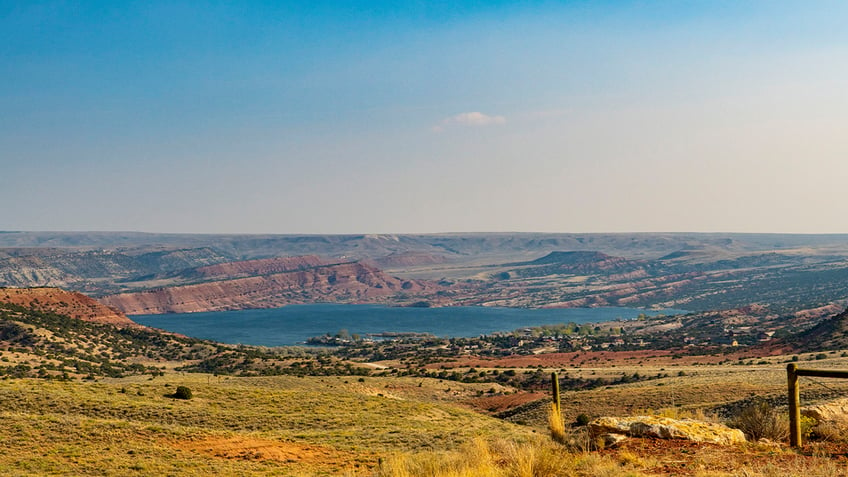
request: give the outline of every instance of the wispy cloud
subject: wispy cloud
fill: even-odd
[[[439,132],[443,131],[447,128],[454,127],[480,127],[494,125],[500,125],[505,124],[507,120],[504,116],[496,115],[492,116],[479,112],[466,112],[444,119],[432,128],[434,132]]]

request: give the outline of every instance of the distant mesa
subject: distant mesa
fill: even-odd
[[[687,258],[695,254],[691,251],[679,250],[666,255],[659,258],[659,260],[672,260],[684,258]]]
[[[595,251],[555,251],[528,263],[530,264],[547,264],[578,265],[602,262],[619,257],[612,257],[603,253]]]
[[[281,306],[290,303],[378,303],[405,306],[423,300],[435,306],[577,307],[593,306],[680,307],[691,311],[729,309],[754,303],[770,303],[776,313],[787,313],[838,302],[848,295],[848,235],[704,234],[673,233],[605,234],[481,233],[393,235],[214,235],[72,232],[13,232],[0,234],[0,287],[59,287],[106,299],[109,304],[134,313],[218,310]],[[798,318],[798,325],[811,321]]]
[[[515,274],[519,276],[537,276],[557,274],[594,274],[598,273],[613,274],[631,273],[635,271],[640,271],[645,264],[644,262],[631,260],[622,257],[612,256],[596,251],[554,251],[533,261],[513,264],[522,268],[516,269]]]
[[[116,294],[103,297],[102,301],[131,315],[139,314],[181,313],[281,307],[285,305],[321,302],[356,303],[378,303],[388,298],[409,295],[411,300],[423,292],[435,292],[443,288],[439,284],[418,280],[405,280],[391,276],[374,267],[361,262],[327,264],[327,260],[314,257],[296,257],[298,258],[259,260],[230,263],[212,267],[205,267],[204,272],[219,279],[200,283],[160,288],[146,291]],[[238,278],[225,278],[227,273],[232,273]]]
[[[400,253],[394,253],[373,259],[373,262],[380,267],[387,268],[410,267],[441,264],[445,263],[449,261],[445,255],[422,252],[402,252]]]
[[[202,267],[192,270],[190,274],[204,278],[216,278],[220,277],[233,278],[244,276],[264,275],[302,270],[339,263],[344,261],[322,258],[316,255],[292,257],[278,257],[245,261],[229,262]]]

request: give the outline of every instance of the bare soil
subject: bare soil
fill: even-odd
[[[299,469],[308,468],[335,468],[348,462],[352,468],[354,463],[364,459],[373,460],[373,455],[357,454],[323,446],[297,443],[242,436],[232,437],[211,437],[191,441],[171,442],[170,445],[178,449],[203,454],[214,458],[242,460],[262,460],[294,465]]]

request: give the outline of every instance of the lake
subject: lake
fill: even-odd
[[[361,334],[392,332],[409,332],[428,333],[442,337],[470,337],[540,325],[573,322],[577,324],[636,318],[641,312],[649,315],[686,313],[680,310],[653,311],[631,308],[530,309],[483,307],[409,308],[366,305],[310,304],[306,305],[290,305],[281,308],[198,313],[130,316],[137,323],[178,333],[188,336],[226,343],[268,346],[286,346],[300,344],[310,337],[347,330],[350,334]]]

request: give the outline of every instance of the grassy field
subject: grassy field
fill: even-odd
[[[472,411],[476,400],[490,398],[493,385],[410,378],[333,376],[329,377],[232,377],[168,372],[162,377],[139,376],[82,381],[2,379],[0,387],[0,475],[293,475],[432,476],[679,475],[715,476],[844,475],[848,448],[843,441],[815,444],[798,453],[782,444],[752,444],[730,447],[636,438],[620,449],[588,451],[588,445],[559,446],[548,439],[545,399],[502,420]],[[753,396],[780,397],[785,390],[785,357],[750,365],[693,365],[664,368],[647,366],[582,368],[568,371],[589,376],[607,373],[654,373],[667,377],[586,391],[563,392],[563,413],[567,423],[583,412],[592,416],[649,413],[691,415]],[[802,356],[798,365],[809,368],[848,368],[848,359],[833,355],[825,359]],[[802,383],[808,403],[818,397],[823,383]],[[191,401],[169,397],[182,384],[194,392]],[[824,394],[848,390],[848,383],[830,381]],[[514,395],[510,389],[494,385],[505,400]]]
[[[593,417],[655,413],[661,410],[674,410],[687,413],[716,414],[722,417],[739,405],[753,399],[765,398],[779,406],[786,406],[786,364],[792,359],[789,355],[747,360],[740,364],[669,365],[665,364],[618,364],[614,366],[597,365],[574,368],[545,368],[545,372],[556,371],[563,375],[584,378],[613,378],[617,376],[639,374],[652,379],[637,382],[582,391],[564,391],[562,395],[562,410],[566,422],[572,422],[580,413]],[[848,380],[800,378],[802,405],[845,396],[848,392]],[[848,369],[848,357],[841,357],[843,353],[834,351],[822,359],[820,354],[801,354],[796,363],[800,368],[817,369]],[[542,427],[547,420],[545,405],[531,403],[523,410],[514,410],[506,413],[506,420]]]
[[[480,415],[444,402],[476,394],[478,386],[450,383],[451,392],[439,381],[366,378],[362,380],[332,377],[217,378],[203,375],[168,374],[154,379],[137,377],[88,382],[64,382],[23,379],[0,381],[0,433],[6,437],[0,444],[0,472],[4,475],[36,475],[40,474],[95,475],[194,475],[213,473],[224,475],[260,475],[270,472],[314,474],[335,474],[373,468],[380,457],[394,453],[426,450],[441,451],[456,447],[478,436],[498,436],[519,441],[531,438],[533,430]],[[181,401],[167,397],[179,384],[191,387],[195,398]]]
[[[328,356],[270,357],[264,350],[218,345],[148,330],[119,328],[13,307],[0,311],[5,319],[1,330],[7,341],[0,350],[0,367],[6,371],[0,383],[0,475],[337,475],[391,477],[434,476],[551,477],[555,476],[682,475],[714,476],[845,475],[848,433],[833,432],[831,441],[813,444],[800,453],[779,443],[723,447],[664,440],[632,439],[618,449],[595,449],[583,428],[567,429],[570,437],[555,444],[548,435],[550,373],[555,371],[574,386],[562,390],[563,419],[570,424],[582,414],[589,417],[658,414],[669,416],[700,416],[725,421],[754,398],[763,398],[780,407],[786,388],[785,364],[795,362],[802,368],[848,368],[848,353],[837,351],[766,357],[733,356],[680,358],[629,353],[615,359],[568,359],[555,355],[527,355],[493,361],[476,359],[453,363],[442,378],[396,377],[410,370],[404,362],[352,363]],[[279,368],[278,363],[301,361],[296,375],[253,377],[180,372],[178,364],[203,362],[209,358],[255,374]],[[801,379],[804,404],[848,394],[848,381]],[[193,397],[187,401],[173,398],[178,386],[190,387]],[[358,371],[378,368],[380,376],[360,376]],[[518,386],[532,382],[521,391],[500,382]],[[453,375],[480,379],[448,380]],[[522,379],[499,381],[504,376]]]

